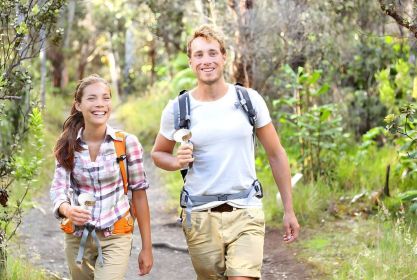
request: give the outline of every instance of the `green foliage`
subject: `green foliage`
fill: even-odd
[[[49,280],[56,279],[58,278],[48,276],[45,272],[35,269],[31,264],[26,261],[22,259],[10,256],[8,260],[7,269],[5,273],[1,279],[8,280],[19,280],[23,279],[30,280]]]
[[[23,180],[28,181],[32,179],[36,173],[43,159],[42,149],[43,147],[43,125],[42,114],[38,108],[34,108],[30,115],[29,128],[30,141],[28,143],[28,147],[26,147],[25,154],[19,154],[14,157],[13,164],[14,173],[13,174],[16,180]]]
[[[25,142],[24,145],[20,146],[15,155],[12,157],[11,164],[13,179],[1,189],[9,194],[10,200],[4,203],[10,202],[0,217],[0,231],[6,232],[8,240],[14,233],[15,229],[8,231],[9,228],[13,228],[12,222],[19,222],[20,208],[28,192],[30,187],[36,179],[34,177],[38,174],[39,168],[44,159],[43,151],[44,149],[44,131],[42,117],[39,109],[35,108],[30,115],[28,135],[31,135],[30,141]],[[15,183],[22,183],[25,187],[22,189],[16,187]],[[15,188],[11,188],[12,185]]]
[[[300,151],[297,156],[299,165],[306,180],[316,180],[321,176],[330,177],[331,168],[336,161],[344,140],[349,135],[343,134],[342,120],[338,113],[338,107],[334,104],[328,104],[320,105],[320,97],[330,89],[328,84],[319,85],[319,80],[321,76],[321,72],[317,70],[310,73],[300,67],[296,74],[289,66],[285,66],[285,70],[293,80],[286,86],[294,91],[294,98],[282,99],[276,100],[272,103],[278,108],[279,113],[277,117],[280,122],[284,125],[288,125],[292,127],[292,133],[284,136],[290,138],[292,143],[296,144]],[[295,113],[289,113],[280,107],[287,106]]]
[[[413,279],[416,273],[415,268],[415,257],[417,245],[416,241],[415,226],[409,226],[402,215],[394,219],[386,208],[382,208],[377,217],[366,220],[360,219],[331,222],[325,221],[313,230],[314,232],[308,240],[302,244],[303,250],[302,255],[309,258],[306,261],[313,265],[322,273],[327,275],[332,279]]]
[[[397,95],[395,87],[395,75],[397,67],[403,71],[398,77],[402,76],[406,68],[404,65],[409,58],[409,49],[407,40],[401,39],[395,39],[389,36],[365,36],[363,35],[356,38],[353,42],[352,54],[343,66],[339,73],[332,74],[328,78],[335,77],[336,83],[340,82],[339,90],[341,94],[336,98],[341,98],[340,102],[344,107],[342,113],[344,121],[344,127],[354,132],[357,140],[365,133],[369,130],[374,127],[383,125],[382,119],[386,114],[387,106],[393,102],[393,98]],[[399,60],[405,63],[398,63]]]
[[[346,64],[341,74],[341,81],[344,86],[348,86],[360,90],[372,90],[373,85],[376,83],[377,73],[382,69],[389,67],[390,64],[395,64],[400,59],[404,60],[408,58],[409,54],[409,47],[406,40],[394,38],[390,36],[373,37],[371,36],[360,36],[354,44],[355,49],[353,57]]]
[[[400,102],[402,98],[412,95],[413,84],[413,80],[411,77],[412,74],[411,69],[415,69],[409,63],[400,59],[387,68],[380,71],[375,75],[378,83],[378,89],[380,96],[381,100],[387,107],[392,109]]]
[[[399,163],[398,168],[402,173],[403,177],[408,176],[413,178],[417,178],[416,176],[417,168],[417,131],[416,127],[417,123],[415,119],[416,112],[413,104],[408,104],[400,107],[400,114],[396,115],[394,114],[390,114],[386,116],[385,121],[387,124],[386,128],[389,132],[395,136],[405,136],[403,137],[394,137],[393,140],[394,142],[399,148],[398,152],[399,156]]]
[[[401,202],[402,203],[407,204],[409,207],[409,212],[412,214],[417,214],[417,190],[410,190],[405,192],[397,194],[397,196],[396,196]]]
[[[0,218],[0,271],[6,267],[7,252],[6,247],[8,241],[14,234],[21,221],[22,205],[31,185],[33,178],[42,158],[40,152],[42,148],[42,119],[36,103],[36,99],[31,96],[32,80],[29,73],[30,65],[23,62],[37,56],[46,38],[50,37],[52,42],[59,38],[60,31],[54,28],[60,8],[65,4],[65,0],[43,1],[22,1],[6,0],[0,2],[0,19],[2,27],[0,37],[0,100],[0,113],[2,113],[0,132],[0,203],[3,208]],[[14,182],[25,182],[26,186],[21,194],[15,186]]]
[[[385,176],[386,166],[394,163],[393,159],[396,153],[394,147],[388,146],[379,148],[377,139],[379,138],[382,132],[380,128],[376,128],[363,135],[360,145],[351,147],[345,154],[341,154],[334,168],[335,177],[335,181],[340,189],[347,191],[359,192],[365,190],[372,190],[381,189],[384,184]],[[398,186],[398,176],[390,176],[390,186]]]

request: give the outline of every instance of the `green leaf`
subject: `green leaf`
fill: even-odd
[[[325,121],[329,118],[332,112],[330,111],[332,110],[325,109],[321,111],[320,117],[320,121],[324,122]]]
[[[415,198],[417,197],[417,190],[409,190],[411,191],[407,191],[403,193],[398,194],[397,196],[403,201],[410,201]]]
[[[321,76],[321,71],[317,70],[315,71],[314,71],[312,75],[308,78],[307,83],[307,84],[311,85],[316,83]]]
[[[392,44],[393,42],[393,37],[391,36],[385,36],[385,42],[388,44]]]
[[[28,33],[28,28],[25,22],[21,22],[16,28],[16,33],[20,35],[27,35]]]
[[[319,96],[325,93],[327,93],[330,88],[330,87],[327,83],[323,85],[316,91],[316,92],[311,95],[315,96]]]
[[[39,12],[40,11],[39,8],[38,4],[35,4],[32,9],[32,14],[36,16]]]
[[[410,206],[409,211],[414,214],[417,214],[417,202],[415,202]]]

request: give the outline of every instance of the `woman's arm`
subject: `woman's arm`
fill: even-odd
[[[71,205],[68,197],[67,196],[67,192],[70,187],[70,172],[68,171],[62,166],[57,163],[56,164],[54,175],[50,190],[50,196],[53,203],[54,207],[53,211],[56,218],[60,218],[65,217],[69,219],[76,225],[83,225],[92,218],[90,212],[77,206]]]
[[[150,215],[149,207],[146,192],[147,191],[143,189],[132,191],[132,201],[135,208],[137,219],[138,224],[142,242],[142,248],[138,258],[139,271],[139,275],[145,275],[149,273],[153,265],[152,243],[151,238]]]

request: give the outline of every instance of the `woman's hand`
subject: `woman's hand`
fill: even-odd
[[[91,215],[90,211],[84,209],[79,206],[72,206],[68,203],[62,203],[59,209],[60,214],[61,213],[73,223],[74,225],[81,226],[91,220]]]
[[[153,265],[153,258],[152,249],[142,249],[138,257],[139,273],[140,276],[148,275],[151,270]]]

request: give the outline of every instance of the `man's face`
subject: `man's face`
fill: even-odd
[[[199,82],[204,83],[210,85],[216,83],[219,79],[223,77],[224,63],[225,65],[226,55],[222,54],[220,50],[220,44],[215,40],[207,40],[202,37],[197,37],[192,41],[191,46],[191,56],[189,59],[189,63],[197,78]]]

